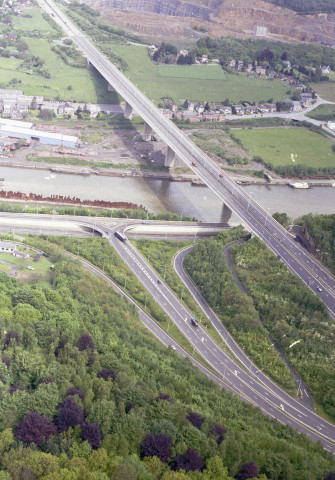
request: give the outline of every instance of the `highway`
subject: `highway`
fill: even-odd
[[[216,342],[201,325],[194,327],[191,322],[191,314],[176,296],[129,241],[121,242],[115,235],[115,231],[124,232],[132,228],[132,224],[128,222],[110,226],[100,222],[95,218],[91,219],[44,215],[43,218],[48,219],[55,229],[55,223],[64,224],[64,218],[83,227],[95,230],[108,240],[126,264],[134,273],[149,293],[199,354],[213,370],[212,373],[208,368],[198,365],[203,372],[226,389],[236,393],[244,400],[258,407],[267,415],[305,434],[315,441],[321,441],[325,449],[335,454],[335,425],[331,424],[317,415],[301,401],[296,400],[283,391],[255,366],[233,340],[208,306],[197,290],[185,276],[182,271],[182,253],[176,257],[176,269],[195,298],[220,335],[222,340],[234,355],[235,359]],[[146,319],[144,322],[154,335],[167,345],[173,344],[180,353],[186,354],[180,351],[181,347],[170,337],[151,320]],[[6,218],[10,217],[18,222],[16,230],[24,214],[3,214]],[[51,227],[39,225],[37,231]],[[112,283],[109,278],[104,275],[105,279]]]
[[[204,308],[204,301],[202,297],[199,303],[227,346],[234,354],[239,361],[234,360],[208,333],[201,325],[194,327],[190,320],[192,315],[136,249],[129,241],[122,242],[114,235],[115,231],[106,228],[102,229],[112,245],[126,264],[133,272],[171,320],[189,341],[194,348],[224,381],[229,382],[239,394],[243,398],[255,405],[260,407],[265,414],[278,419],[281,423],[289,425],[316,441],[320,440],[324,444],[325,448],[335,454],[335,426],[322,419],[302,403],[294,399],[282,390],[261,372],[258,372],[257,368],[237,345],[213,313]],[[200,293],[195,294],[191,287],[194,298],[199,301]],[[128,228],[124,224],[123,228],[118,227],[118,231],[123,232]]]
[[[297,244],[288,232],[282,227],[240,187],[205,154],[182,133],[169,119],[165,118],[154,104],[121,72],[94,46],[91,40],[81,33],[79,29],[73,24],[59,7],[51,0],[39,0],[39,4],[47,13],[51,14],[53,18],[77,45],[89,61],[126,101],[183,161],[190,168],[199,176],[204,183],[225,202],[228,207],[238,215],[246,226],[256,235],[278,256],[285,262],[290,270],[301,278],[304,283],[320,296],[328,308],[331,315],[335,319],[335,278],[317,261]]]

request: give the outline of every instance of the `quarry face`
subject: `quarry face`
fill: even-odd
[[[261,0],[191,0],[187,1],[179,0],[84,0],[84,2],[100,11],[103,16],[109,18],[113,24],[120,25],[149,38],[174,38],[181,40],[185,38],[199,38],[199,32],[193,29],[200,26],[207,31],[206,35],[213,37],[228,36],[240,38],[255,38],[254,29],[256,25],[261,25],[267,28],[267,38],[274,40],[285,41],[295,43],[317,43],[335,47],[335,14],[300,15],[290,10],[276,6]]]

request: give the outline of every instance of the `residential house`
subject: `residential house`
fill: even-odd
[[[101,110],[100,106],[95,104],[91,104],[87,105],[87,107],[91,118],[96,118],[99,114]]]
[[[221,112],[222,113],[226,115],[231,115],[232,113],[232,108],[229,106],[222,106],[221,110],[220,108]]]
[[[228,67],[229,65],[229,67],[234,69],[236,65],[236,61],[235,59],[231,59],[229,62]]]
[[[322,75],[323,74],[329,74],[331,71],[329,64],[328,66],[321,66]]]
[[[207,54],[203,54],[201,59],[201,63],[206,64],[208,63],[208,56]]]
[[[245,107],[242,105],[233,105],[232,108],[233,113],[236,114],[243,115],[245,112]]]
[[[189,53],[189,51],[185,49],[181,49],[178,53],[178,57],[181,56],[186,57]]]
[[[158,49],[158,46],[157,48],[154,44],[150,46],[149,45],[148,49],[151,53],[155,53]]]
[[[238,61],[237,70],[240,71],[243,69],[243,61]]]
[[[213,112],[204,112],[202,116],[205,121],[218,122],[224,121],[226,120],[225,116],[219,113]]]
[[[178,105],[176,103],[172,103],[170,106],[171,111],[174,113],[178,111]]]
[[[257,106],[257,108],[258,112],[263,113],[269,113],[269,109],[267,105],[265,105],[261,104]]]
[[[194,112],[185,111],[183,112],[182,113],[182,117],[183,121],[188,120],[191,122],[189,123],[197,123],[201,121],[201,116]]]
[[[300,101],[294,101],[290,99],[286,99],[285,98],[284,103],[289,104],[291,108],[290,109],[291,112],[297,112],[302,111],[302,107],[300,103]]]
[[[257,65],[255,69],[255,72],[260,75],[265,75],[266,73],[266,68],[264,66],[258,65]]]
[[[7,37],[10,41],[14,41],[14,43],[17,39],[17,35],[16,34],[11,32],[12,33],[8,33],[7,36]]]
[[[335,130],[335,122],[333,121],[328,121],[327,126],[329,129],[334,130]]]
[[[195,109],[196,111],[201,114],[202,113],[204,112],[204,105],[200,103],[195,107]]]
[[[251,106],[253,105],[245,107],[245,113],[248,114],[256,114],[258,110],[258,107],[256,106]]]
[[[57,115],[73,116],[75,111],[74,107],[70,104],[66,102],[67,103],[60,103],[57,108]]]
[[[312,93],[305,92],[307,93],[301,93],[299,94],[300,102],[303,107],[307,107],[313,104],[313,98]]]
[[[252,64],[248,64],[246,68],[246,72],[250,72],[249,73],[253,71],[253,65]]]
[[[269,112],[272,113],[277,111],[277,107],[276,104],[268,104]]]

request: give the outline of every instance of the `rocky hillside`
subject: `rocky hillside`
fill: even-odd
[[[267,35],[268,39],[300,43],[303,42],[323,44],[335,47],[335,13],[326,13],[311,15],[301,15],[288,9],[277,6],[262,0],[116,0],[84,0],[89,5],[101,11],[102,15],[110,18],[113,23],[123,26],[152,38],[171,38],[175,37],[181,40],[185,38],[196,37],[200,34],[193,27],[206,29],[209,35],[213,37],[228,36],[244,38],[254,38],[254,26],[259,25],[267,27]]]

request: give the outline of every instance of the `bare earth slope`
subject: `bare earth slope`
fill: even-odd
[[[110,18],[113,24],[117,24],[150,37],[187,37],[200,35],[191,28],[199,25],[207,29],[209,35],[213,37],[226,36],[245,38],[254,36],[253,32],[256,25],[266,26],[269,39],[301,43],[299,42],[317,43],[335,46],[335,14],[300,15],[290,10],[259,0],[113,0],[83,0],[89,5],[100,10],[103,16]]]

